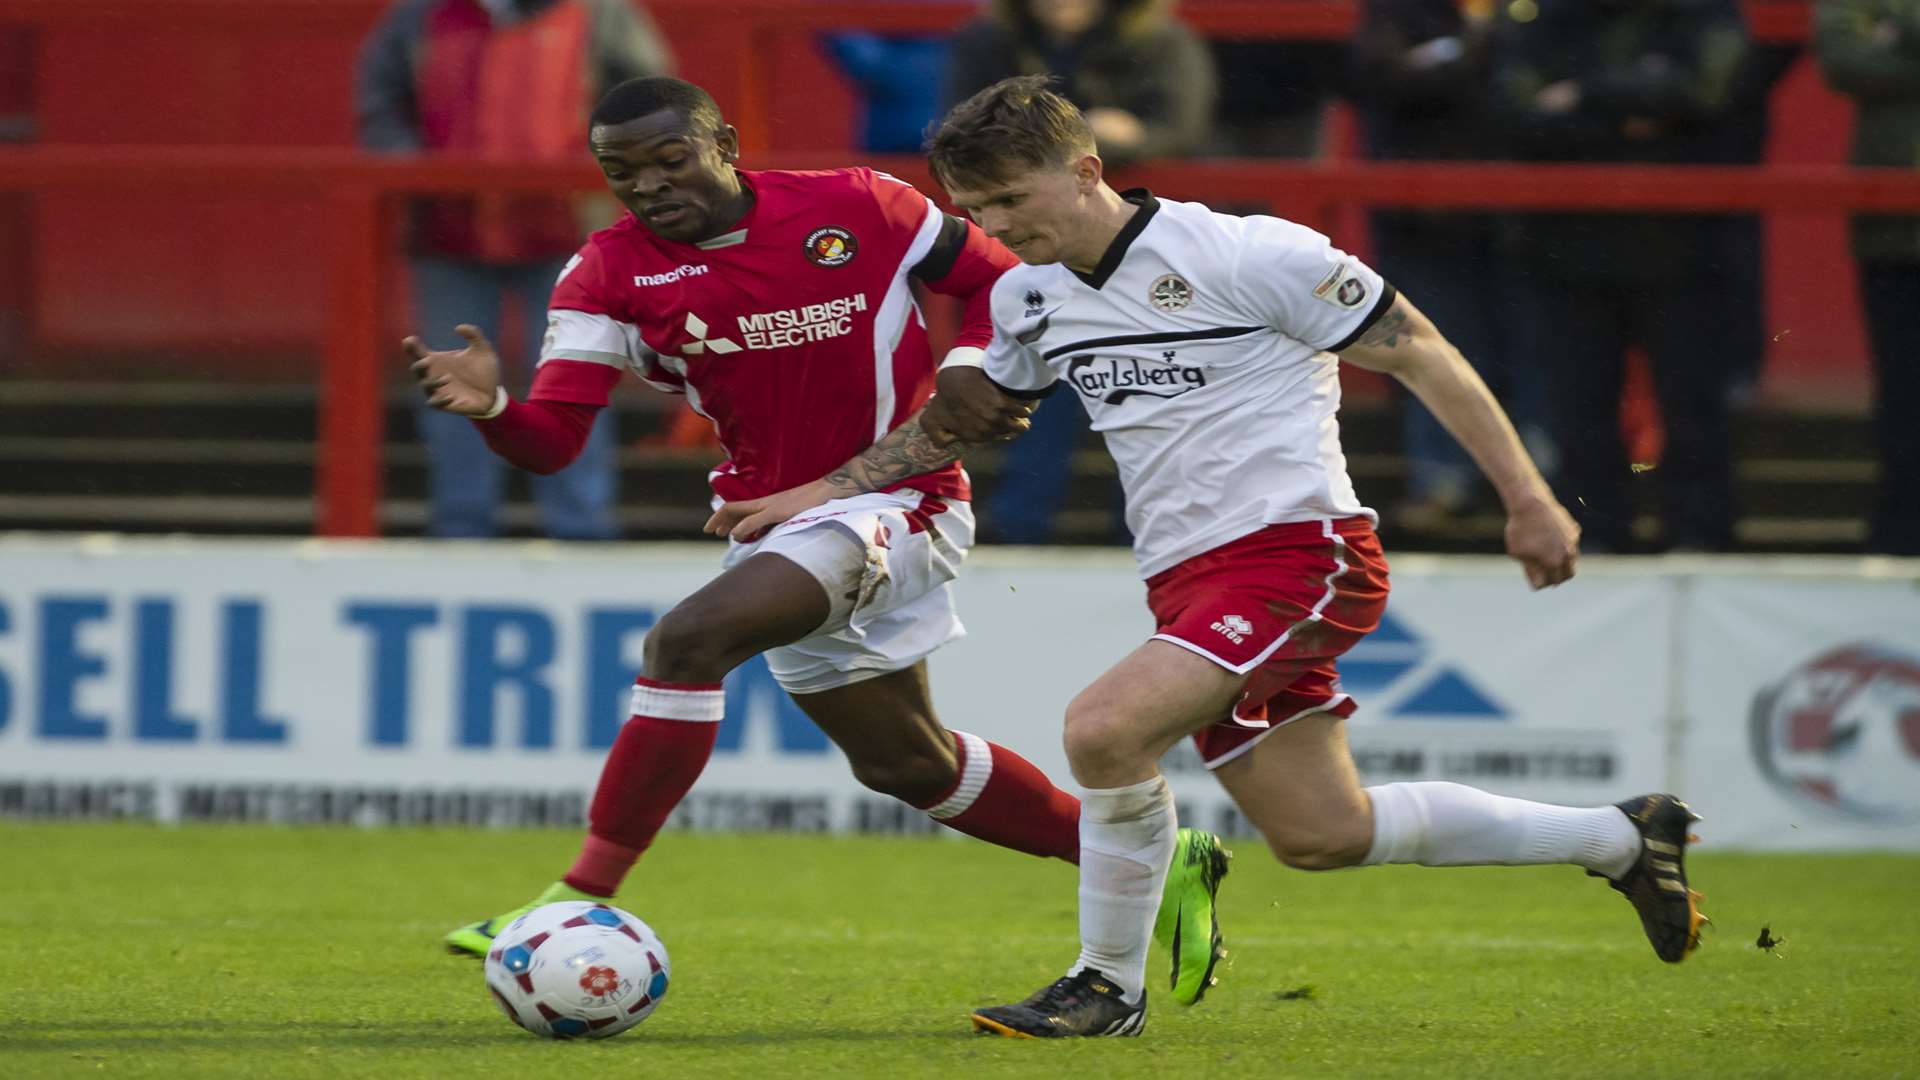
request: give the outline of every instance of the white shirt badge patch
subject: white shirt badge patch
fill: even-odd
[[[1193,297],[1193,290],[1189,283],[1177,274],[1165,274],[1153,281],[1149,288],[1149,302],[1157,309],[1170,313],[1181,311],[1191,304]]]

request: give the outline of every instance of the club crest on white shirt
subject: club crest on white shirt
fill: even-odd
[[[1352,309],[1358,307],[1367,297],[1369,291],[1366,283],[1348,262],[1342,260],[1328,273],[1312,291],[1314,297],[1337,307]]]
[[[1193,290],[1190,284],[1179,275],[1170,273],[1161,276],[1154,280],[1149,288],[1148,300],[1155,308],[1169,313],[1181,311],[1191,304],[1193,297]]]

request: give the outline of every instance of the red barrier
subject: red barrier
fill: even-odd
[[[327,248],[341,228],[323,197],[292,198],[263,188],[243,197],[150,193],[138,178],[153,147],[225,144],[280,147],[351,144],[351,71],[358,44],[391,0],[0,0],[0,30],[31,40],[31,120],[41,141],[121,146],[114,170],[127,181],[109,202],[56,192],[36,197],[30,211],[0,205],[0,304],[24,312],[30,362],[57,363],[60,353],[191,353],[212,368],[286,378],[327,326],[323,276],[307,253]],[[846,151],[854,142],[856,93],[819,46],[822,33],[852,29],[927,35],[946,33],[979,11],[978,0],[645,0],[676,51],[682,74],[711,88],[742,133],[749,163],[761,164],[797,153]],[[1833,283],[1825,292],[1768,287],[1769,309],[1855,367],[1863,353],[1846,277],[1844,241],[1836,218],[1768,221],[1770,252],[1789,248],[1804,281]],[[1357,5],[1349,0],[1181,0],[1180,17],[1216,39],[1315,39],[1336,47],[1353,29]],[[1776,96],[1774,163],[1838,162],[1845,154],[1839,143],[1787,146],[1807,132],[1830,132],[1843,141],[1849,107],[1807,76],[1805,63]],[[1761,38],[1795,41],[1806,33],[1805,0],[1748,0],[1748,18]],[[1336,157],[1351,153],[1350,127],[1336,109],[1327,151]],[[1353,221],[1335,229],[1346,243],[1360,244]]]
[[[0,23],[32,28],[40,39],[40,132],[50,141],[317,144],[350,141],[350,70],[355,48],[390,0],[0,0]],[[897,34],[940,35],[951,31],[979,12],[975,0],[645,0],[678,55],[682,74],[710,88],[739,128],[748,154],[845,145],[850,94],[815,44],[822,33],[855,29]],[[1352,34],[1358,8],[1349,0],[1183,0],[1179,17],[1212,39],[1341,41]],[[1807,0],[1744,0],[1749,24],[1761,41],[1796,41],[1805,38],[1809,19]]]
[[[336,223],[328,263],[317,531],[328,536],[376,536],[383,438],[380,390],[395,359],[393,346],[382,339],[383,277],[388,251],[382,212],[397,196],[482,190],[595,190],[602,181],[586,167],[370,159],[349,151],[155,147],[140,152],[137,179],[144,190],[325,195]],[[1221,161],[1141,169],[1126,177],[1175,198],[1202,193],[1211,200],[1266,207],[1305,223],[1325,222],[1346,208],[1380,206],[1689,211],[1828,209],[1920,212],[1920,172],[1822,167],[1753,169],[1688,167],[1374,164],[1298,165]],[[39,147],[0,151],[0,193],[113,195],[127,185],[127,152],[119,148]],[[871,163],[937,193],[920,158],[876,159]],[[843,162],[839,154],[768,162],[788,168],[835,167]]]
[[[0,232],[0,243],[34,253],[0,276],[0,294],[28,297],[41,343],[220,349],[249,358],[266,345],[304,349],[318,334],[325,359],[318,527],[326,535],[371,535],[379,497],[380,391],[389,354],[380,316],[391,305],[383,212],[399,194],[505,186],[539,190],[598,187],[591,169],[368,161],[342,149],[351,139],[350,72],[355,49],[390,0],[0,0],[0,24],[33,38],[32,114],[42,148],[0,152],[0,193],[21,192],[35,227]],[[1846,260],[1834,215],[1847,208],[1914,208],[1912,176],[1852,174],[1834,168],[1746,170],[1455,168],[1195,162],[1127,175],[1169,195],[1267,207],[1321,228],[1367,205],[1770,210],[1770,256],[1789,246],[1794,267],[1825,290],[1769,288],[1769,301],[1802,332],[1858,359]],[[846,165],[852,95],[817,48],[819,34],[851,28],[902,34],[945,34],[979,11],[976,0],[646,0],[679,55],[681,73],[711,88],[741,129],[756,167]],[[1182,0],[1180,17],[1214,39],[1343,39],[1352,32],[1357,6],[1348,0]],[[1845,107],[1799,72],[1792,138],[1805,142],[1808,131],[1843,137]],[[1806,0],[1745,0],[1749,23],[1760,40],[1799,41],[1807,34]],[[1770,161],[1837,160],[1839,145],[1779,149]],[[925,184],[923,164],[911,159],[872,163]]]

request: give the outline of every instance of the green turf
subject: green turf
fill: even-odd
[[[1221,899],[1233,964],[1208,1002],[1190,1011],[1156,1004],[1143,1039],[1042,1044],[971,1036],[966,1010],[1028,993],[1059,972],[1074,954],[1074,879],[1069,867],[943,840],[667,835],[620,901],[653,924],[670,947],[676,977],[661,1009],[636,1031],[602,1043],[547,1043],[513,1028],[484,995],[478,962],[439,952],[442,931],[520,901],[563,867],[575,843],[569,834],[0,825],[0,1075],[477,1077],[920,1076],[1337,1076],[1920,1076],[1920,858],[1698,855],[1692,867],[1717,925],[1698,955],[1676,968],[1656,961],[1624,899],[1573,869],[1370,870],[1314,875],[1286,870],[1245,842]],[[1782,959],[1752,947],[1763,922],[1788,941]]]

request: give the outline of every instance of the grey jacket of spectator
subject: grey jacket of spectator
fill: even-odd
[[[359,144],[370,150],[399,153],[421,149],[415,105],[415,53],[425,33],[427,15],[442,0],[400,0],[391,7],[361,48],[356,81],[356,115]],[[631,78],[672,73],[672,58],[659,32],[649,18],[627,0],[584,0],[592,10],[591,57],[597,86],[605,89]],[[524,19],[563,0],[511,0],[511,8]]]
[[[996,0],[990,13],[960,29],[954,40],[943,110],[999,80],[1017,75],[1052,74],[1062,77],[1062,92],[1084,111],[1104,107],[1124,109],[1140,120],[1145,130],[1144,142],[1121,161],[1103,147],[1102,155],[1110,168],[1135,160],[1182,155],[1198,150],[1210,133],[1218,91],[1218,78],[1208,46],[1189,28],[1171,18],[1168,0],[1111,0],[1106,16],[1079,41],[1059,49],[1048,45],[1023,0]]]
[[[1815,42],[1819,64],[1832,87],[1852,97],[1858,106],[1852,161],[1856,164],[1920,169],[1920,0],[1821,0],[1815,12]],[[1920,215],[1864,215],[1855,219],[1853,230],[1855,253],[1869,261],[1920,262]]]

